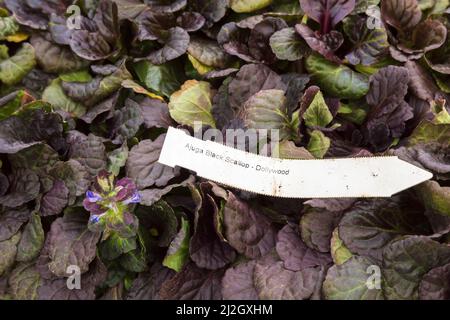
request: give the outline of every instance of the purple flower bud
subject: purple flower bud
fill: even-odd
[[[98,215],[92,215],[90,218],[90,222],[95,223],[96,223],[100,220],[100,216]]]
[[[116,197],[115,195],[115,200],[118,201],[123,201],[133,196],[134,194],[137,190],[136,186],[132,180],[128,178],[123,178],[116,182],[116,190],[118,190]]]
[[[100,214],[104,213],[107,209],[108,208],[104,208],[97,203],[93,202],[92,202],[87,198],[86,197],[83,201],[83,205],[85,209],[93,214]]]
[[[140,193],[136,190],[132,196],[124,201],[123,202],[125,205],[135,203],[139,203],[141,201],[141,197]]]
[[[86,198],[89,202],[93,202],[94,203],[102,200],[102,198],[98,193],[88,190],[86,193]]]

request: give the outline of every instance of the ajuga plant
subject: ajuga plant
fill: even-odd
[[[185,0],[0,0],[0,299],[450,299],[450,2],[446,0]],[[215,129],[276,129],[280,131],[279,156],[291,159],[314,159],[393,155],[433,173],[433,179],[388,199],[286,199],[255,195],[198,178],[188,170],[165,167],[157,162],[169,126],[193,130],[195,121]],[[69,290],[66,282],[75,269],[81,274],[81,289]]]

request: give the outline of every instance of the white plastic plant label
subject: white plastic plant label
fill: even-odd
[[[387,197],[432,178],[432,174],[424,170],[399,159],[395,156],[308,160],[291,160],[267,157],[249,153],[218,143],[210,141],[204,141],[188,135],[183,130],[169,128],[158,162],[171,167],[179,166],[196,172],[198,176],[232,187],[264,195],[291,198],[323,198],[346,197]]]

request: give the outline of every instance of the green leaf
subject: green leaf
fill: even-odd
[[[430,210],[435,213],[446,216],[450,216],[450,187],[441,187],[438,182],[434,181],[427,181],[417,186],[418,194],[422,200],[426,208]]]
[[[333,259],[333,261],[336,265],[340,265],[344,263],[354,255],[350,252],[350,251],[345,245],[342,240],[339,236],[339,231],[337,227],[333,232],[332,235],[330,247],[331,251],[331,255]]]
[[[133,68],[137,75],[139,79],[147,88],[147,89],[152,90],[167,97],[170,97],[172,93],[179,89],[183,80],[178,71],[175,64],[171,63],[166,63],[162,65],[154,65],[147,61],[141,61],[133,65]]]
[[[5,100],[10,100],[5,104],[0,106],[0,120],[5,119],[13,115],[17,115],[24,111],[28,109],[44,109],[51,110],[50,105],[45,104],[41,101],[36,101],[31,103],[27,103],[30,99],[34,99],[28,94],[28,92],[24,90],[20,90],[7,95]]]
[[[38,298],[37,290],[41,283],[41,277],[38,271],[35,267],[35,263],[19,263],[14,269],[11,273],[9,280],[10,291],[13,299],[18,300],[34,300]]]
[[[136,237],[128,238],[122,238],[117,232],[113,232],[106,240],[100,243],[99,248],[99,252],[102,258],[109,260],[113,260],[117,258],[121,255],[129,252],[137,248]]]
[[[129,149],[126,143],[125,142],[122,146],[110,152],[107,156],[108,160],[107,171],[113,173],[117,177],[119,173],[121,168],[124,167],[128,158]]]
[[[29,73],[33,69],[36,64],[35,55],[35,51],[32,45],[25,43],[17,52],[14,56],[0,62],[0,81],[7,85],[13,85],[21,81],[23,77]]]
[[[243,107],[243,113],[241,116],[244,120],[245,125],[249,128],[256,129],[269,129],[267,130],[275,129],[279,130],[279,138],[282,140],[289,137],[294,134],[291,128],[291,122],[285,110],[286,99],[284,95],[284,91],[276,89],[271,89],[267,90],[261,90],[249,98],[245,103]]]
[[[19,26],[16,22],[15,18],[11,16],[9,17],[0,17],[0,40],[4,40],[9,36],[13,35],[19,30]]]
[[[376,288],[376,287],[369,289],[368,282],[371,273],[369,267],[374,264],[366,258],[358,256],[353,256],[344,263],[340,265],[334,265],[329,269],[325,280],[323,284],[323,291],[324,295],[327,300],[384,300],[382,290]],[[383,286],[381,282],[379,286]]]
[[[83,104],[76,102],[72,100],[65,94],[61,85],[61,79],[54,79],[51,83],[44,91],[42,95],[42,100],[51,104],[55,109],[59,109],[63,111],[68,113],[72,117],[80,117],[85,114],[86,108]]]
[[[320,131],[318,130],[314,130],[310,135],[310,140],[307,147],[308,151],[317,158],[323,158],[326,153],[328,150],[331,144],[331,140],[327,137]]]
[[[188,56],[192,63],[191,58],[194,58],[197,63],[205,67],[210,67],[211,69],[218,68],[226,68],[230,61],[230,57],[217,43],[217,42],[198,37],[191,37],[188,49]],[[193,64],[195,68],[195,64],[193,63]]]
[[[145,254],[142,250],[138,248],[125,254],[120,257],[120,265],[127,270],[133,272],[142,272],[146,270],[147,268],[147,261],[145,255]]]
[[[305,42],[295,30],[294,28],[285,28],[274,33],[270,38],[270,45],[274,53],[278,59],[282,60],[295,61],[300,59],[304,57],[310,51],[308,46]]]
[[[382,28],[368,28],[367,25],[370,18],[362,18],[358,16],[351,16],[344,20],[344,25],[343,27],[345,32],[354,45],[350,53],[346,54],[346,59],[353,65],[361,64],[365,66],[374,64],[382,54],[386,52],[389,47],[389,44],[386,29]]]
[[[230,2],[230,6],[233,11],[240,13],[244,13],[253,12],[263,8],[270,5],[273,1],[274,0],[231,0]]]
[[[0,45],[0,62],[4,60],[9,58],[9,50],[8,46],[1,44]]]
[[[380,199],[359,202],[345,214],[339,224],[339,236],[351,252],[368,257],[375,261],[381,261],[381,256],[383,248],[392,240],[397,237],[404,235],[421,234],[430,234],[431,230],[428,221],[418,203],[414,203],[410,198],[393,197],[388,199]]]
[[[211,112],[212,104],[211,100],[212,96],[210,85],[208,82],[193,80],[188,80],[182,85],[181,89],[170,96],[169,109],[171,117],[180,124],[188,125],[192,127],[194,126],[194,122],[202,122],[203,125],[209,125],[215,129],[215,122]]]
[[[447,104],[445,100],[441,100],[440,102],[434,101],[431,102],[432,112],[434,113],[435,117],[432,121],[436,124],[450,124],[450,115],[446,107],[446,103]]]
[[[450,124],[435,124],[429,121],[423,121],[416,127],[413,133],[410,137],[408,141],[408,145],[412,146],[420,144],[427,144],[431,142],[437,143],[443,146],[450,146]]]
[[[305,124],[309,127],[313,127],[317,126],[321,127],[325,127],[333,120],[333,116],[330,111],[325,101],[322,93],[319,90],[314,97],[310,105],[305,111],[303,115],[303,119],[305,120]]]
[[[40,216],[35,213],[32,213],[29,222],[25,227],[23,231],[22,236],[18,245],[18,251],[16,259],[17,261],[26,262],[30,261],[37,257],[43,246],[45,237],[44,232],[42,225]]]
[[[44,249],[48,249],[50,261],[47,268],[54,274],[59,277],[67,276],[67,267],[71,265],[77,265],[82,273],[89,271],[89,264],[96,258],[96,245],[100,237],[100,233],[96,233],[92,232],[87,229],[87,222],[82,214],[78,213],[66,213],[64,218],[58,218],[52,223],[50,233],[49,231]]]
[[[189,54],[187,54],[187,56],[194,69],[198,72],[199,75],[203,75],[213,70],[214,70],[214,68],[210,66],[208,66],[204,64],[191,55]]]
[[[134,81],[129,79],[127,79],[121,82],[122,87],[130,89],[139,94],[143,94],[151,98],[156,99],[163,101],[165,99],[160,96],[149,91]]]
[[[39,65],[45,72],[56,73],[64,73],[79,70],[88,66],[89,62],[79,57],[73,52],[72,52],[68,46],[60,46],[40,36],[33,36],[30,40],[30,42],[34,48],[36,53],[36,59]]]
[[[360,103],[355,103],[351,102],[347,104],[341,102],[338,110],[338,114],[343,118],[356,124],[361,125],[363,124],[366,118],[368,112],[368,108],[364,105],[358,104]]]
[[[77,82],[84,83],[92,81],[92,77],[88,70],[84,69],[86,70],[82,70],[65,73],[60,75],[59,78],[64,81],[69,82]]]
[[[22,233],[18,232],[10,238],[6,240],[2,241],[0,241],[0,276],[11,267],[14,263],[17,251],[17,246],[20,240],[21,234]]]
[[[383,266],[382,270],[385,281],[383,287],[383,291],[387,299],[393,300],[396,299],[402,299],[407,300],[418,299],[418,289],[423,276],[429,271],[434,268],[442,266],[450,262],[450,247],[446,244],[442,244],[427,237],[423,236],[406,236],[393,241],[383,250]]]
[[[178,272],[181,270],[188,260],[189,256],[190,228],[189,221],[183,218],[181,220],[181,226],[180,230],[177,235],[172,241],[169,247],[165,257],[162,263],[165,266]]]
[[[369,80],[367,76],[356,72],[344,65],[338,65],[325,59],[325,58],[316,54],[312,54],[306,60],[306,68],[311,75],[313,80],[318,83],[321,89],[333,96],[343,99],[358,99],[364,97],[367,93],[369,89]]]

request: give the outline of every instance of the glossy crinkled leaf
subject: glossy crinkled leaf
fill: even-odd
[[[155,141],[147,140],[143,140],[137,145],[131,148],[128,159],[127,158],[126,169],[127,175],[136,182],[137,186],[141,189],[155,185],[160,187],[165,185],[173,178],[178,175],[179,170],[165,166],[157,162],[158,161],[160,152],[166,135],[161,135]]]
[[[74,202],[76,197],[81,195],[85,193],[89,186],[89,175],[86,169],[78,161],[74,160],[68,160],[70,161],[56,163],[51,169],[50,173],[53,177],[62,181],[69,192],[68,195],[68,203],[70,206]],[[65,194],[64,190],[61,191]]]
[[[175,275],[175,271],[162,266],[160,262],[155,262],[152,266],[149,271],[142,273],[134,280],[132,285],[128,293],[127,300],[161,300],[159,292],[161,287],[165,281],[171,279]]]
[[[126,143],[125,142],[122,146],[114,150],[107,154],[107,170],[112,173],[116,176],[118,176],[120,171],[122,167],[124,167],[128,158],[129,150],[129,149]]]
[[[22,263],[17,265],[11,273],[9,280],[8,280],[12,297],[16,300],[37,300],[37,289],[41,283],[41,278],[39,273],[36,269],[33,263]]]
[[[0,197],[0,204],[6,207],[11,207],[13,208],[18,207],[30,201],[35,199],[38,195],[40,190],[40,183],[38,175],[32,171],[28,169],[19,169],[14,172],[10,179],[10,188],[8,193]]]
[[[224,216],[225,236],[231,246],[239,252],[250,258],[258,258],[264,255],[268,252],[275,246],[276,239],[276,233],[274,227],[267,218],[265,218],[262,214],[258,213],[257,209],[250,207],[249,205],[232,194],[230,195],[224,209]]]
[[[432,269],[422,278],[419,289],[419,298],[422,300],[446,300],[450,299],[450,264],[446,264],[446,265]]]
[[[254,129],[268,129],[266,130],[274,129],[279,130],[280,139],[283,139],[291,134],[290,129],[290,124],[289,119],[285,111],[285,105],[286,99],[282,90],[271,89],[269,90],[262,90],[249,98],[243,106],[242,114],[241,116],[244,120],[246,127]]]
[[[21,234],[19,231],[18,233],[14,235],[10,238],[2,241],[0,241],[0,276],[4,274],[9,268],[13,266],[17,252],[17,246],[19,241],[20,241]]]
[[[419,23],[422,17],[422,12],[419,7],[417,0],[387,0],[381,2],[382,18],[389,24],[396,28],[397,30],[405,32],[414,27]]]
[[[286,225],[278,233],[277,237],[276,250],[284,264],[284,268],[293,271],[299,271],[307,268],[330,264],[331,260],[328,254],[321,253],[307,247],[302,241],[297,227]]]
[[[106,268],[100,260],[96,259],[89,267],[89,271],[81,275],[80,283],[82,287],[78,290],[70,290],[68,287],[68,278],[62,278],[42,279],[42,283],[38,290],[38,300],[95,300],[95,288],[105,280],[107,271]]]
[[[444,244],[442,244],[423,236],[407,236],[394,241],[384,248],[383,253],[383,275],[385,279],[385,284],[383,287],[383,291],[387,299],[404,299],[409,300],[414,299],[418,299],[420,293],[418,293],[420,282],[423,276],[432,269],[448,264],[450,260],[450,247]]]
[[[85,106],[81,103],[72,100],[65,94],[63,89],[61,86],[61,81],[57,79],[52,82],[44,91],[42,97],[43,100],[49,103],[54,107],[63,111],[71,116],[75,117],[79,117],[83,116],[86,111]]]
[[[112,233],[107,239],[100,243],[99,248],[99,252],[102,259],[113,260],[117,258],[121,255],[129,252],[137,248],[136,238],[122,238],[118,233]]]
[[[14,35],[18,30],[19,32],[19,26],[15,20],[13,16],[7,17],[9,16],[3,17],[4,16],[0,17],[0,39],[3,40],[7,39],[8,37]]]
[[[226,53],[223,50],[216,42],[196,37],[192,37],[187,50],[189,54],[203,64],[207,66],[219,68],[225,68],[230,60],[230,56]]]
[[[281,77],[268,67],[262,64],[250,64],[242,66],[236,76],[230,83],[228,87],[229,99],[230,106],[235,110],[239,110],[249,98],[261,90],[276,89],[285,90],[286,86],[282,81]]]
[[[221,280],[223,276],[223,270],[210,271],[199,268],[192,263],[186,265],[183,269],[172,278],[163,284],[160,293],[161,298],[165,300],[220,300],[222,297],[220,290],[221,284]]]
[[[28,221],[30,214],[29,210],[24,207],[18,208],[3,208],[0,212],[0,241],[6,240],[12,237],[21,227],[24,223]]]
[[[109,44],[99,32],[90,32],[86,30],[74,30],[71,35],[70,42],[70,46],[73,52],[77,54],[80,57],[87,60],[94,61],[104,59],[108,57],[111,53],[111,47]]]
[[[119,258],[119,262],[122,267],[126,270],[130,271],[131,272],[142,272],[147,270],[147,262],[145,252],[138,248],[124,254]]]
[[[162,65],[156,65],[152,64],[148,61],[141,61],[136,63],[133,67],[140,81],[149,89],[162,94],[167,97],[168,97],[180,87],[182,83],[180,77],[176,72],[175,66],[171,63],[167,63]]]
[[[306,60],[306,67],[312,78],[315,81],[319,84],[322,90],[331,95],[346,99],[357,99],[363,97],[369,91],[369,82],[367,76],[356,72],[349,68],[343,65],[338,65],[327,60],[317,55],[311,55]]]
[[[353,16],[344,20],[344,30],[354,45],[351,51],[346,55],[346,59],[353,65],[361,64],[364,65],[370,65],[375,63],[383,54],[387,52],[389,45],[386,29],[381,27],[377,28],[368,28],[368,19]]]
[[[66,47],[55,44],[42,37],[34,36],[30,39],[30,43],[34,46],[37,63],[44,71],[57,73],[62,72],[68,72],[75,71],[87,66],[89,63],[79,57],[68,48]]]
[[[44,244],[45,237],[44,232],[42,225],[40,216],[33,212],[28,223],[23,230],[21,239],[18,245],[16,260],[22,262],[27,262],[32,260],[38,256]]]
[[[212,102],[211,103],[212,96],[210,84],[204,81],[188,80],[182,85],[181,89],[170,96],[169,111],[172,118],[179,123],[191,126],[193,127],[195,121],[201,122],[205,125],[209,125],[215,128],[215,123],[211,114]]]
[[[271,36],[270,41],[270,45],[272,50],[278,59],[282,60],[295,61],[300,59],[308,53],[308,50],[306,44],[296,32],[293,28],[286,28],[276,32]]]
[[[147,59],[154,64],[159,65],[175,59],[186,53],[189,43],[189,34],[183,29],[179,27],[175,27],[168,30],[166,38],[163,47],[153,52],[147,56]]]
[[[306,211],[300,220],[300,232],[303,242],[311,248],[321,252],[330,252],[330,240],[334,229],[338,224],[342,214],[341,212],[334,212],[321,209],[307,209]]]
[[[76,217],[72,215],[68,217],[59,218],[53,222],[51,229],[48,235],[49,239],[48,247],[50,262],[48,266],[51,272],[60,277],[67,276],[67,267],[71,265],[77,265],[83,273],[89,270],[89,264],[94,260],[96,252],[96,245],[101,234],[92,232],[87,229],[87,224],[83,217]]]
[[[219,209],[211,196],[205,192],[203,192],[203,197],[201,200],[199,195],[194,195],[193,197],[198,199],[196,211],[194,230],[190,243],[189,251],[191,259],[195,262],[198,267],[207,269],[216,270],[221,268],[235,260],[236,254],[230,244],[226,243],[222,236],[216,231],[216,218],[219,214]],[[190,192],[196,193],[195,189]]]
[[[62,122],[60,117],[56,114],[46,113],[41,110],[31,110],[23,114],[16,116],[12,116],[0,122],[0,152],[9,154],[14,153],[31,146],[53,138],[60,137],[62,132]]]
[[[167,128],[174,123],[170,116],[169,109],[167,103],[163,102],[159,100],[146,98],[139,104],[141,114],[143,118],[144,124],[146,128],[151,128],[155,127],[160,128]]]
[[[106,160],[105,147],[103,143],[103,139],[97,136],[90,134],[87,136],[77,132],[73,132],[72,137],[69,132],[69,138],[68,138],[70,146],[69,157],[77,161],[85,167],[91,176],[96,176],[101,170],[105,169],[106,165]]]
[[[33,69],[36,64],[35,54],[35,50],[31,44],[25,43],[16,53],[16,54],[9,58],[0,62],[0,81],[7,85],[13,85],[21,81],[24,76]]]
[[[256,290],[260,299],[265,300],[304,300],[310,298],[313,293],[316,283],[319,279],[319,270],[315,268],[306,268],[300,271],[294,271],[288,270],[283,267],[283,262],[280,261],[268,264],[260,263],[256,263],[254,271],[254,281]]]
[[[144,120],[142,114],[139,104],[135,103],[131,100],[127,100],[124,107],[114,113],[114,117],[112,121],[111,135],[115,137],[114,142],[119,143],[135,136]]]
[[[378,279],[376,283],[372,283],[370,277],[373,272],[370,267],[375,265],[371,261],[364,257],[354,256],[349,259],[341,265],[334,265],[329,269],[323,285],[323,291],[325,299],[332,300],[385,300],[381,289],[383,282],[382,278]],[[379,287],[376,286],[378,281]]]
[[[350,210],[343,217],[339,224],[339,236],[343,241],[344,245],[353,253],[369,257],[374,261],[381,260],[382,249],[392,240],[400,236],[414,234],[427,234],[431,233],[427,220],[419,206],[416,210],[415,205],[407,206],[411,199],[394,198],[391,200],[383,199],[358,203]]]
[[[55,180],[51,189],[45,194],[44,194],[41,200],[41,206],[39,212],[41,216],[57,215],[57,214],[61,213],[68,203],[69,194],[69,190],[66,186],[63,181],[59,180]]]
[[[224,300],[258,300],[258,294],[255,287],[253,279],[256,262],[255,260],[251,260],[246,262],[242,262],[235,266],[231,267],[226,271],[222,280],[222,295]]]

